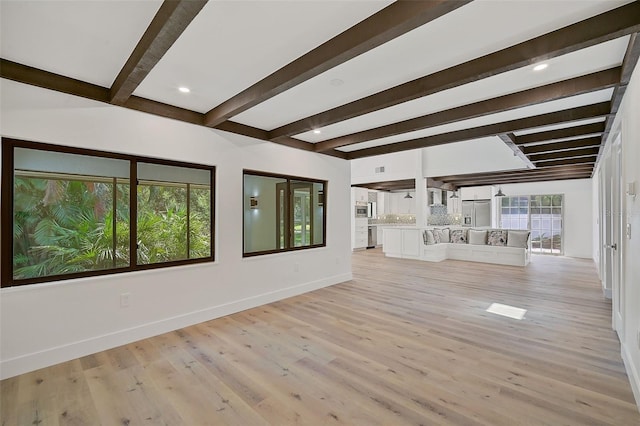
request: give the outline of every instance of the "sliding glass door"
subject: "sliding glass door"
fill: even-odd
[[[532,252],[540,254],[563,254],[562,238],[563,234],[563,195],[555,194],[545,195],[515,196],[502,198],[501,202],[500,217],[501,228],[510,229],[531,229]]]

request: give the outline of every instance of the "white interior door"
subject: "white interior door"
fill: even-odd
[[[624,337],[623,321],[624,315],[624,290],[622,287],[621,267],[622,235],[622,204],[623,198],[621,192],[621,182],[622,162],[620,136],[617,136],[612,147],[611,156],[611,185],[612,189],[611,200],[612,210],[611,219],[611,243],[610,248],[612,267],[611,279],[613,310],[613,322],[614,328],[617,332],[622,342]]]
[[[600,225],[601,223],[600,257],[602,261],[602,267],[601,271],[603,287],[606,297],[612,298],[612,255],[611,244],[613,224],[612,223],[612,185],[611,162],[611,152],[609,151],[602,160],[601,191],[601,212]]]

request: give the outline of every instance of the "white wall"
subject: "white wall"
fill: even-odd
[[[525,168],[526,166],[520,158],[514,155],[512,150],[498,137],[489,137],[479,139],[425,148],[423,159],[423,176],[430,177],[475,173]]]
[[[624,309],[623,329],[620,333],[622,355],[637,403],[640,410],[640,196],[631,197],[624,194],[626,185],[630,182],[635,182],[636,192],[640,192],[640,119],[640,67],[636,66],[613,125],[607,144],[611,144],[619,128],[621,132],[623,170],[621,174],[621,180],[623,204],[622,219],[623,233],[628,223],[631,228],[631,238],[625,238],[621,241],[619,250],[622,256],[622,282],[621,291]],[[593,190],[597,195],[597,185]]]
[[[0,370],[3,378],[67,360],[311,290],[351,279],[350,242],[350,166],[347,161],[294,149],[73,97],[13,82],[1,80],[2,100],[0,132],[3,136],[80,147],[206,164],[217,165],[215,263],[194,265],[1,289],[0,294]],[[244,259],[242,255],[242,172],[244,168],[328,180],[327,247]],[[130,293],[130,308],[119,308],[120,293]]]
[[[590,178],[573,180],[512,184],[501,185],[503,191],[507,196],[557,194],[564,194],[564,219],[563,223],[564,233],[564,254],[571,257],[592,258],[593,229],[592,224],[592,215],[593,211],[592,200],[592,183]]]
[[[351,160],[351,183],[354,184],[411,179],[415,179],[420,170],[422,161],[422,155],[421,150],[411,150],[377,156]],[[385,171],[382,173],[375,173],[376,167],[384,167]]]

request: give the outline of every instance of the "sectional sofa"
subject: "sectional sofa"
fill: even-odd
[[[438,262],[447,259],[471,261],[518,266],[526,266],[530,261],[531,250],[530,231],[526,230],[496,229],[474,229],[458,227],[435,227],[422,230],[423,244],[420,260]]]
[[[530,231],[526,230],[494,229],[474,229],[453,226],[439,227],[412,227],[408,226],[389,229],[384,229],[383,238],[383,250],[385,256],[436,262],[448,259],[490,263],[517,266],[526,266],[530,261],[531,250]]]

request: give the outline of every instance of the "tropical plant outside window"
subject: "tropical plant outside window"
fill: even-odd
[[[503,197],[501,201],[500,218],[501,227],[507,229],[531,229],[532,252],[542,254],[563,254],[562,241],[563,195],[557,194],[549,194],[547,195],[535,195]]]
[[[3,233],[3,286],[25,284],[109,273],[130,271],[151,265],[162,266],[212,260],[212,184],[214,169],[210,167],[157,164],[152,160],[126,156],[3,139],[3,164],[12,164],[8,171],[3,167],[3,203],[10,201],[8,212],[3,211],[3,228],[13,227],[13,239]],[[137,171],[135,180],[129,177],[132,171]],[[131,194],[132,181],[137,189]],[[138,254],[132,258],[132,250]]]
[[[249,256],[321,246],[325,246],[325,202],[326,182],[287,176],[265,174],[261,172],[244,171],[244,256]]]

